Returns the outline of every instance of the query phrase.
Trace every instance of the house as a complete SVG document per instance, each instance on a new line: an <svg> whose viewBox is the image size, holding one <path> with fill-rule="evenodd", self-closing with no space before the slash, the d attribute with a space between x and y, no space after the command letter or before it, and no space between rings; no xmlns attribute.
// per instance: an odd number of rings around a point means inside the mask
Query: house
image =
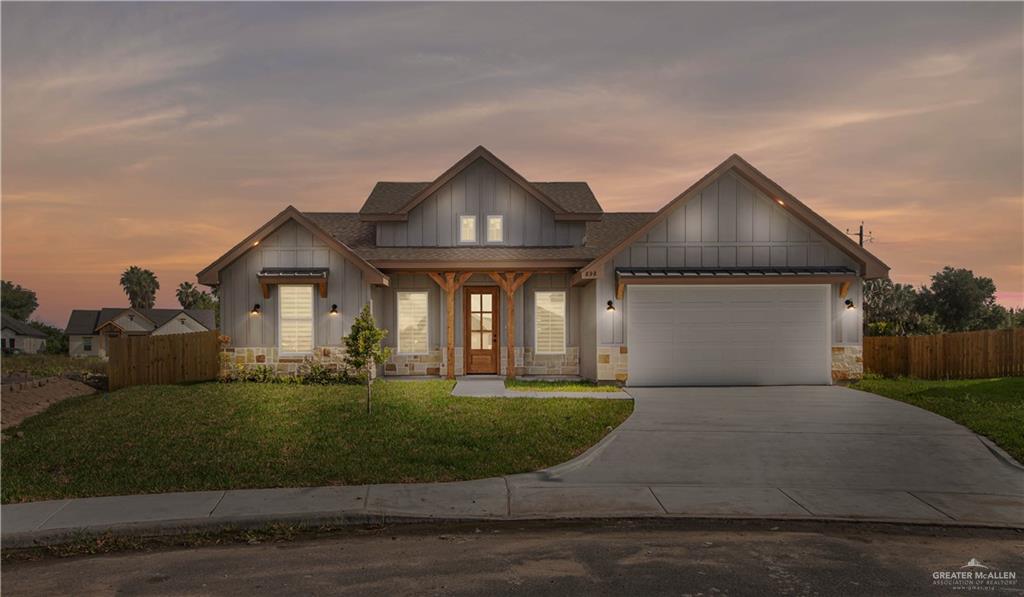
<svg viewBox="0 0 1024 597"><path fill-rule="evenodd" d="M107 338L125 335L157 335L191 333L216 329L214 311L207 309L137 309L120 307L95 310L72 310L65 332L69 340L69 356L94 356L106 358Z"/></svg>
<svg viewBox="0 0 1024 597"><path fill-rule="evenodd" d="M0 348L7 349L18 349L26 353L37 353L42 351L46 342L46 334L40 331L29 324L7 315L2 314L2 330L0 330Z"/></svg>
<svg viewBox="0 0 1024 597"><path fill-rule="evenodd" d="M481 146L429 182L377 182L358 213L303 212L289 206L198 274L199 283L219 287L222 332L231 338L226 350L239 364L264 363L289 372L305 359L340 362L342 340L360 309L368 303L379 325L387 329L393 356L382 368L383 375L565 374L644 385L820 384L861 375L861 288L864 279L886 277L890 268L736 154L727 159L655 213L605 213L587 182L532 182Z"/></svg>

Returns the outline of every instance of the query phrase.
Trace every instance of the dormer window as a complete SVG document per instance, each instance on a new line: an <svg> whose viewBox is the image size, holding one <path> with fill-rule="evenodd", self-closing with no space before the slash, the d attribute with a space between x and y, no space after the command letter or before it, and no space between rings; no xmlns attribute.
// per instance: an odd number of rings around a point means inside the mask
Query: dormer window
<svg viewBox="0 0 1024 597"><path fill-rule="evenodd" d="M477 218L473 215L461 215L459 218L459 243L477 243Z"/></svg>
<svg viewBox="0 0 1024 597"><path fill-rule="evenodd" d="M499 243L503 242L503 215L489 215L487 218L487 225L486 238L488 243Z"/></svg>

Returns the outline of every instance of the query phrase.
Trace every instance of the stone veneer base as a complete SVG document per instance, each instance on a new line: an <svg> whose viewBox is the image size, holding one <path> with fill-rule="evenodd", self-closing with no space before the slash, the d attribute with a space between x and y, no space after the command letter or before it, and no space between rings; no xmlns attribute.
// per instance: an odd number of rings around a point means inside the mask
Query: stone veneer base
<svg viewBox="0 0 1024 597"><path fill-rule="evenodd" d="M624 345L599 345L597 352L597 380L604 380L624 382L628 380L628 348ZM860 380L863 376L863 351L862 346L833 346L831 350L832 378L834 382Z"/></svg>
<svg viewBox="0 0 1024 597"><path fill-rule="evenodd" d="M864 371L863 356L863 349L861 345L854 346L835 346L831 347L832 377L833 382L844 381L855 381L863 378Z"/></svg>

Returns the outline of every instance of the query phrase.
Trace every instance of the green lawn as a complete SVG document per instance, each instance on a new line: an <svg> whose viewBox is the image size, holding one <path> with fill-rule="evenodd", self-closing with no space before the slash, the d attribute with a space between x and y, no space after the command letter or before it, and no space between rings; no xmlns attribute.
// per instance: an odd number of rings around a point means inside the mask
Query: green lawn
<svg viewBox="0 0 1024 597"><path fill-rule="evenodd" d="M1024 463L1024 377L993 379L934 381L903 378L897 379L868 378L856 384L854 388L896 399L928 410L955 421L992 440L1018 461Z"/></svg>
<svg viewBox="0 0 1024 597"><path fill-rule="evenodd" d="M67 400L5 432L2 467L2 503L73 497L213 489L460 480L531 471L565 461L587 449L626 418L633 408L630 401L565 399L451 398L452 381L375 383L374 414L366 415L362 386L314 386L243 383L137 387Z"/></svg>
<svg viewBox="0 0 1024 597"><path fill-rule="evenodd" d="M101 359L93 357L79 358L72 358L66 355L42 354L23 354L19 355L3 356L0 360L0 377L5 379L14 374L18 374L33 378L59 376L69 373L106 373L106 362Z"/></svg>
<svg viewBox="0 0 1024 597"><path fill-rule="evenodd" d="M505 381L505 387L512 390L521 391L554 392L613 392L620 391L621 387L611 384L601 384L585 380L560 381L527 380L519 379Z"/></svg>

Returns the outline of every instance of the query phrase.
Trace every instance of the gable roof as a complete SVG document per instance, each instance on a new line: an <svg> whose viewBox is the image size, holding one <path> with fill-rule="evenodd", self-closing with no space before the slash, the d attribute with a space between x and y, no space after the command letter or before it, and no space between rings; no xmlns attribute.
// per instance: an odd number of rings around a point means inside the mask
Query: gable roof
<svg viewBox="0 0 1024 597"><path fill-rule="evenodd" d="M359 211L360 216L369 221L393 220L402 221L408 218L409 212L424 200L478 160L484 160L521 187L530 195L553 211L557 220L595 220L603 211L587 182L530 182L483 146L478 146L431 182L397 182L383 181L377 183Z"/></svg>
<svg viewBox="0 0 1024 597"><path fill-rule="evenodd" d="M890 268L884 263L772 180L758 170L737 154L733 154L680 194L663 206L652 218L576 273L572 280L574 284L588 278L596 277L599 266L644 236L656 225L665 220L674 209L700 194L705 188L724 174L731 171L772 199L787 211L863 266L863 275L867 278L886 278Z"/></svg>
<svg viewBox="0 0 1024 597"><path fill-rule="evenodd" d="M343 242L326 232L316 223L290 204L288 207L196 275L200 284L215 285L219 283L219 272L276 230L285 223L292 220L307 229L317 238L346 257L364 273L371 284L389 285L389 278L357 254Z"/></svg>
<svg viewBox="0 0 1024 597"><path fill-rule="evenodd" d="M2 314L2 328L12 330L18 335L40 338L46 338L46 334L35 328L26 322L18 320L6 314Z"/></svg>
<svg viewBox="0 0 1024 597"><path fill-rule="evenodd" d="M96 310L73 310L70 315L68 324L64 332L69 335L89 335L94 333L100 328L107 324L112 324L117 317L129 311L136 313L152 322L157 330L180 314L185 314L209 330L216 328L214 311L209 309L135 309L128 307L117 308L104 308Z"/></svg>

